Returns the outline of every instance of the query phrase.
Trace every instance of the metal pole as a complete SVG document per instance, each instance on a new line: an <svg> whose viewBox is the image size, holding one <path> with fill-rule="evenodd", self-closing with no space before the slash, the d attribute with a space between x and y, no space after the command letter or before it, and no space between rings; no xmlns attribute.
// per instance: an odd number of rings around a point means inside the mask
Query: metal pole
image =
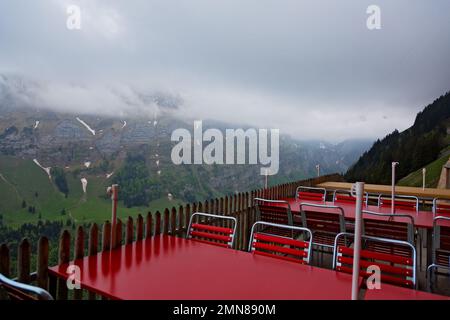
<svg viewBox="0 0 450 320"><path fill-rule="evenodd" d="M396 166L400 163L396 162L392 162L392 184L391 201L391 214L394 214L395 210L395 174L396 176L395 170Z"/></svg>
<svg viewBox="0 0 450 320"><path fill-rule="evenodd" d="M317 177L320 177L320 164L318 164L316 165L317 173Z"/></svg>
<svg viewBox="0 0 450 320"><path fill-rule="evenodd" d="M268 169L266 169L265 172L265 189L267 189L268 185Z"/></svg>
<svg viewBox="0 0 450 320"><path fill-rule="evenodd" d="M115 245L116 234L117 212L117 207L118 197L119 185L115 184L108 188L108 195L110 192L111 196L112 204L111 228L112 226L111 235L111 246L114 247Z"/></svg>
<svg viewBox="0 0 450 320"><path fill-rule="evenodd" d="M426 181L426 168L424 168L422 169L423 181L423 190L425 189Z"/></svg>
<svg viewBox="0 0 450 320"><path fill-rule="evenodd" d="M362 210L364 190L364 182L356 182L356 196L355 219L355 225L354 248L353 273L352 276L352 300L358 300L359 290L359 284L360 260L361 238Z"/></svg>

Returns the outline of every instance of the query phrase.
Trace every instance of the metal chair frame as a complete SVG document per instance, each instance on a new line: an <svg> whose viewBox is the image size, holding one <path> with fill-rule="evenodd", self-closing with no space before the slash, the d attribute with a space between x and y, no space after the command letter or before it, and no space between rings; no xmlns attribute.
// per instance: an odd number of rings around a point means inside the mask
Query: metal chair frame
<svg viewBox="0 0 450 320"><path fill-rule="evenodd" d="M408 280L412 281L414 288L418 287L417 286L417 269L416 271L417 265L417 261L416 250L414 246L407 241L403 241L391 239L382 238L378 237L374 237L362 235L360 240L370 241L400 245L404 245L406 247L410 248L412 253L412 277ZM333 265L332 267L334 271L337 266L337 262L338 254L337 250L339 243L339 237L353 237L354 239L354 234L344 232L337 235L335 241L333 251Z"/></svg>
<svg viewBox="0 0 450 320"><path fill-rule="evenodd" d="M394 202L394 208L396 207L395 202L396 199L403 200L414 200L415 204L415 211L418 212L419 210L419 199L417 196L401 195L395 195ZM383 198L386 198L386 200L391 201L390 195L382 194L381 193L378 197L378 207L381 207L382 203L381 203Z"/></svg>
<svg viewBox="0 0 450 320"><path fill-rule="evenodd" d="M255 230L257 226L261 225L276 228L280 228L287 229L292 231L296 231L305 232L309 235L309 241L305 241L303 242L308 242L309 244L308 250L304 250L308 252L306 259L305 259L307 264L309 264L311 260L312 244L314 243L312 242L313 236L311 230L307 228L288 225L277 224L268 222L260 221L258 221L253 224L251 230L249 246L249 250L247 251L251 252L255 251L255 248L253 247ZM273 235L276 237L288 239L292 239L290 238L284 237L277 235Z"/></svg>
<svg viewBox="0 0 450 320"><path fill-rule="evenodd" d="M302 199L299 199L298 195L300 191L300 190L315 191L321 191L320 193L318 192L315 193L320 194L322 193L323 201L325 204L326 200L327 190L324 188L314 187L298 186L296 189L295 195L295 199L296 201L300 201Z"/></svg>
<svg viewBox="0 0 450 320"><path fill-rule="evenodd" d="M43 289L42 288L26 284L25 284L12 280L8 278L2 274L0 274L0 287L4 287L6 291L7 294L9 295L8 287L12 288L27 295L31 294L36 296L38 300L53 300L53 298L50 294L50 293Z"/></svg>
<svg viewBox="0 0 450 320"><path fill-rule="evenodd" d="M230 234L231 240L227 243L230 248L234 248L235 237L237 228L237 220L235 217L219 215L206 213L199 212L195 212L195 213L191 215L187 231L186 239L192 239L191 231L194 217L198 216L199 217L205 217L219 219L227 220L232 221L234 225L231 229L234 231Z"/></svg>

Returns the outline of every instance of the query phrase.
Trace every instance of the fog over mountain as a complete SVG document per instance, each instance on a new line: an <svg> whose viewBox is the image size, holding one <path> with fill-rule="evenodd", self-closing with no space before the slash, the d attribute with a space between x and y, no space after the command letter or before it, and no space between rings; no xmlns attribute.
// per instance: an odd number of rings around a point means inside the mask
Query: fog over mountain
<svg viewBox="0 0 450 320"><path fill-rule="evenodd" d="M319 1L270 0L263 3L255 0L200 1L144 0L131 1L65 0L41 1L5 0L0 3L0 73L10 76L19 76L34 84L19 93L25 102L61 112L123 115L155 114L155 102L144 97L157 93L175 101L178 118L212 119L234 124L276 128L299 139L318 139L338 142L350 138L379 138L395 129L402 130L410 126L419 109L447 90L450 80L450 46L447 40L450 32L449 1L435 0L431 6L425 1L376 1L381 11L381 30L370 30L366 27L367 7L374 3L365 0ZM67 6L77 4L81 10L81 30L70 31L66 28Z"/></svg>

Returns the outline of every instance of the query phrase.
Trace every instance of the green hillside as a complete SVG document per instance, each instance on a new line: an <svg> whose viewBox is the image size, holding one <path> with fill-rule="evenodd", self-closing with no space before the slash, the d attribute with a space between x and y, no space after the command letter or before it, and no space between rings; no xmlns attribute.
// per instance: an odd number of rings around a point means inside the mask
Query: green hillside
<svg viewBox="0 0 450 320"><path fill-rule="evenodd" d="M351 166L345 175L346 181L364 181L368 183L383 184L389 184L391 180L391 162L396 161L400 164L397 168L397 178L401 179L407 176L412 172L419 171L425 166L434 162L440 157L441 151L450 145L450 138L448 132L448 128L450 128L450 92L437 99L417 114L414 124L409 128L402 132L396 130L381 140L377 140L369 151L365 152L355 164ZM429 169L433 171L433 167Z"/></svg>
<svg viewBox="0 0 450 320"><path fill-rule="evenodd" d="M446 152L443 152L444 155L438 159L425 166L426 170L426 187L433 188L437 187L443 165L448 161L450 153L450 148L446 148ZM413 172L399 181L397 185L403 186L422 187L422 169L416 170L418 171Z"/></svg>
<svg viewBox="0 0 450 320"><path fill-rule="evenodd" d="M92 176L88 178L87 195L83 193L80 180L70 173L66 174L68 187L70 191L67 197L59 191L43 170L31 161L7 156L0 156L0 214L2 215L4 224L13 227L17 227L24 223L36 223L40 220L60 221L65 222L69 219L76 223L103 222L111 217L111 202L106 196L106 187L112 183L106 177ZM118 209L118 216L122 218L152 211L161 210L167 207L180 205L179 199L170 201L166 198L156 199L150 202L148 207L139 207L127 208L120 203Z"/></svg>

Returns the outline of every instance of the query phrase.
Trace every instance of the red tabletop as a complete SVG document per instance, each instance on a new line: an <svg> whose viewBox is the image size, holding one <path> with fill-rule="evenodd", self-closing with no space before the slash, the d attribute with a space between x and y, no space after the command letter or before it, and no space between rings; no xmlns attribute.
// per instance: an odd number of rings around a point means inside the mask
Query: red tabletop
<svg viewBox="0 0 450 320"><path fill-rule="evenodd" d="M382 283L380 289L374 289L365 291L364 300L450 300L450 297L443 296L426 292L414 290L397 286Z"/></svg>
<svg viewBox="0 0 450 320"><path fill-rule="evenodd" d="M277 259L214 246L171 236L160 236L147 240L139 241L112 251L74 261L81 269L81 286L102 295L116 299L154 299L191 300L272 299L276 300L313 299L351 299L351 275ZM67 264L48 269L51 274L67 279Z"/></svg>
<svg viewBox="0 0 450 320"><path fill-rule="evenodd" d="M341 207L344 211L345 218L350 220L354 220L355 216L355 204L350 203L330 202L325 203L321 202L307 200L301 201L294 198L289 198L283 199L289 202L292 212L296 213L300 213L300 204L305 203L321 204L332 205ZM397 208L394 214L402 214L411 216L414 220L414 224L417 228L432 229L433 227L433 216L432 212L428 211L414 211ZM391 214L391 207L380 207L372 205L365 206L364 204L363 209L364 210L370 211L378 213ZM366 219L379 220L384 220L387 218L377 217L370 215L366 214L362 217ZM327 209L315 208L314 210L318 212L325 210L330 211Z"/></svg>

